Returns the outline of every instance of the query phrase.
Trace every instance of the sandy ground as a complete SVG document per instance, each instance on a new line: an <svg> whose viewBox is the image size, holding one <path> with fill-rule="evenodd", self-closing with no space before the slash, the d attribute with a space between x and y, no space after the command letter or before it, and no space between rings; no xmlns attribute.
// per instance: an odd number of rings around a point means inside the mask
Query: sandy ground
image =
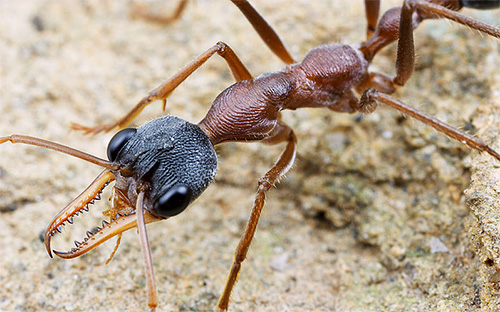
<svg viewBox="0 0 500 312"><path fill-rule="evenodd" d="M481 155L386 107L368 116L336 114L326 110L312 109L284 113L284 120L294 128L299 140L298 160L291 173L274 189L270 191L257 234L232 297L231 311L480 311L498 311L500 292L499 228L500 164L487 155ZM71 121L93 126L118 118L149 91L220 39L229 43L254 75L283 67L229 1L192 1L180 21L168 27L130 18L131 3L126 1L10 1L0 1L0 135L25 134L49 139L104 157L111 134L89 137L68 130ZM118 252L109 265L104 264L114 247L114 240L76 260L49 259L40 237L53 216L92 181L101 168L55 152L20 145L2 144L0 148L0 311L145 311L147 298L140 246L135 230L125 234ZM214 184L184 213L173 219L148 226L159 289L160 311L212 311L225 282L235 248L249 214L258 178L272 165L281 148L250 144L227 144L217 148L220 168ZM445 21L428 21L416 31L418 62L415 73L407 86L395 95L400 99L484 139L500 151L500 42ZM363 2L319 1L255 1L255 6L274 25L294 57L300 60L312 47L329 42L357 43L363 40L365 29ZM233 81L223 61L215 56L171 95L166 112L196 122L202 118L214 97ZM54 247L62 250L95 224L108 201L104 200L55 240ZM378 54L373 68L393 75L394 48ZM500 12L463 12L491 24L499 23ZM140 124L162 114L159 102L146 109L135 124ZM161 11L172 12L175 2L149 3ZM383 10L395 4L384 1Z"/></svg>

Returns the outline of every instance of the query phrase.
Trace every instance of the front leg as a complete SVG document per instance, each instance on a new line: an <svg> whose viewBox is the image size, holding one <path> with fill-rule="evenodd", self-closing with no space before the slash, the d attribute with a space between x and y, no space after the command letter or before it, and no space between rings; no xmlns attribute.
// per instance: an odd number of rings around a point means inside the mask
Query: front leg
<svg viewBox="0 0 500 312"><path fill-rule="evenodd" d="M228 45L223 42L219 42L200 55L191 62L172 77L153 90L136 104L136 106L118 121L94 127L89 127L74 123L70 126L74 130L84 131L85 134L96 134L102 132L108 132L116 128L122 129L126 126L141 113L144 108L156 100L161 100L163 103L163 110L165 110L166 102L167 97L183 82L200 67L211 57L216 53L222 57L227 63L236 81L248 80L253 78L247 69L234 52Z"/></svg>
<svg viewBox="0 0 500 312"><path fill-rule="evenodd" d="M289 171L294 162L296 154L296 147L297 139L291 128L279 121L277 129L272 136L266 139L267 143L273 144L287 140L288 142L285 148L274 165L264 176L259 179L257 193L247 225L244 233L240 240L235 252L231 269L227 279L225 287L223 292L219 299L217 306L218 310L227 311L231 292L237 280L241 267L242 262L246 259L246 256L254 236L262 209L264 205L265 197L265 192L269 190L278 180L281 177Z"/></svg>

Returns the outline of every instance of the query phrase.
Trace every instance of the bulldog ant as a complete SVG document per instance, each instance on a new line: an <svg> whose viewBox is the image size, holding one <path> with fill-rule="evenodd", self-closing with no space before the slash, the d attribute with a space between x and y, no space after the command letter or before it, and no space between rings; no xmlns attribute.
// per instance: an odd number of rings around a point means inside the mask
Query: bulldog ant
<svg viewBox="0 0 500 312"><path fill-rule="evenodd" d="M203 53L170 79L149 93L125 116L114 123L92 128L74 124L73 128L93 134L127 126L152 101L161 100L165 108L167 97L189 76L212 56L218 54L226 60L237 83L224 90L214 101L206 116L196 125L176 117L168 116L156 119L136 129L123 129L115 135L108 146L108 161L93 156L59 144L31 137L15 135L0 138L0 142L23 143L56 150L96 164L105 168L89 187L56 216L45 232L46 251L52 256L50 245L52 236L97 197L109 182L115 181L112 207L106 212L113 217L94 233L90 233L83 242L76 242L76 248L66 252L53 252L63 258L72 258L82 255L114 236L134 227L138 227L146 265L149 305L154 310L158 304L153 268L145 224L166 219L180 213L207 188L216 173L217 161L213 146L230 141L242 142L257 141L272 145L286 142L285 148L275 164L259 181L256 197L247 227L236 250L233 264L223 293L218 302L219 310L227 310L231 292L254 235L267 192L291 167L295 158L297 140L293 130L280 119L280 110L308 107L324 107L337 112L352 112L371 113L376 109L377 103L383 103L427 124L442 133L481 152L485 152L500 161L500 155L480 139L475 138L397 100L389 95L406 83L413 73L414 65L413 30L425 19L446 18L500 39L500 30L455 13L463 7L476 7L487 9L500 6L500 2L448 1L406 1L402 6L387 11L378 22L378 1L367 2L368 38L359 48L343 44L334 44L317 47L307 54L302 62L295 62L274 32L246 1L234 1L254 26L270 47L272 51L288 64L282 71L263 74L254 78L231 49L224 43L218 43ZM398 39L398 54L396 64L396 76L392 78L368 70L371 60L380 50Z"/></svg>

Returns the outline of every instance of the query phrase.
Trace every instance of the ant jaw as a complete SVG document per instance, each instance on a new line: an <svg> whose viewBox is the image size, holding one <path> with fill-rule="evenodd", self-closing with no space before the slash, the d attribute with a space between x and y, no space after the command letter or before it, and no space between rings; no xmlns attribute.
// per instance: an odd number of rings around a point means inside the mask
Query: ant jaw
<svg viewBox="0 0 500 312"><path fill-rule="evenodd" d="M57 232L61 232L61 228L67 223L73 224L73 217L79 214L89 210L88 205L100 199L100 195L104 188L111 182L115 180L115 176L111 170L106 169L76 198L56 215L45 231L45 243L46 249L50 257L52 257L52 252L50 246L52 236ZM102 227L97 227L97 232L87 232L87 237L81 242L75 241L76 247L67 252L52 251L59 257L68 259L77 257L88 252L111 238L129 229L137 226L135 212L131 212L124 216L118 213L112 218L110 222L102 221ZM153 216L146 210L145 217L146 224L164 219Z"/></svg>
<svg viewBox="0 0 500 312"><path fill-rule="evenodd" d="M88 205L93 203L96 199L100 199L100 194L102 191L110 182L115 180L115 176L110 170L106 169L77 197L57 214L47 228L45 232L45 243L46 249L50 257L52 257L52 253L50 247L51 237L57 232L61 232L61 228L67 223L73 223L73 217L84 211L88 211Z"/></svg>
<svg viewBox="0 0 500 312"><path fill-rule="evenodd" d="M119 216L110 222L103 221L103 226L95 233L87 232L87 236L82 243L77 242L75 241L76 248L71 249L69 252L52 251L58 256L65 259L75 258L88 252L111 238L132 228L137 227L137 218L135 212L125 216ZM165 219L156 217L145 210L145 224L163 220Z"/></svg>

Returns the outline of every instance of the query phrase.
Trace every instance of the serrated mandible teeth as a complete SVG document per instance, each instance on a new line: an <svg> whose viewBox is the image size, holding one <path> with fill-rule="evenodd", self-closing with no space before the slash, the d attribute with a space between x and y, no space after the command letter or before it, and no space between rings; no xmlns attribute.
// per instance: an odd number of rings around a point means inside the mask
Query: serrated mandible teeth
<svg viewBox="0 0 500 312"><path fill-rule="evenodd" d="M73 219L73 216L77 216L85 211L89 211L88 205L90 201L94 200L103 189L111 181L115 180L114 175L110 169L106 169L77 197L56 215L45 231L45 245L48 253L52 258L52 251L50 247L50 242L51 238L55 233L55 231L61 232L61 227L65 222L72 223Z"/></svg>
<svg viewBox="0 0 500 312"><path fill-rule="evenodd" d="M76 249L74 248L67 252L62 252L54 250L54 253L58 256L62 258L68 259L77 257L88 252L111 238L119 234L132 228L136 227L136 223L137 219L135 214L130 214L114 221L110 223L105 227L99 230L96 234L91 234L92 238L87 237L78 245ZM163 218L159 218L152 215L146 211L145 216L145 223L150 223L158 221L163 220Z"/></svg>

